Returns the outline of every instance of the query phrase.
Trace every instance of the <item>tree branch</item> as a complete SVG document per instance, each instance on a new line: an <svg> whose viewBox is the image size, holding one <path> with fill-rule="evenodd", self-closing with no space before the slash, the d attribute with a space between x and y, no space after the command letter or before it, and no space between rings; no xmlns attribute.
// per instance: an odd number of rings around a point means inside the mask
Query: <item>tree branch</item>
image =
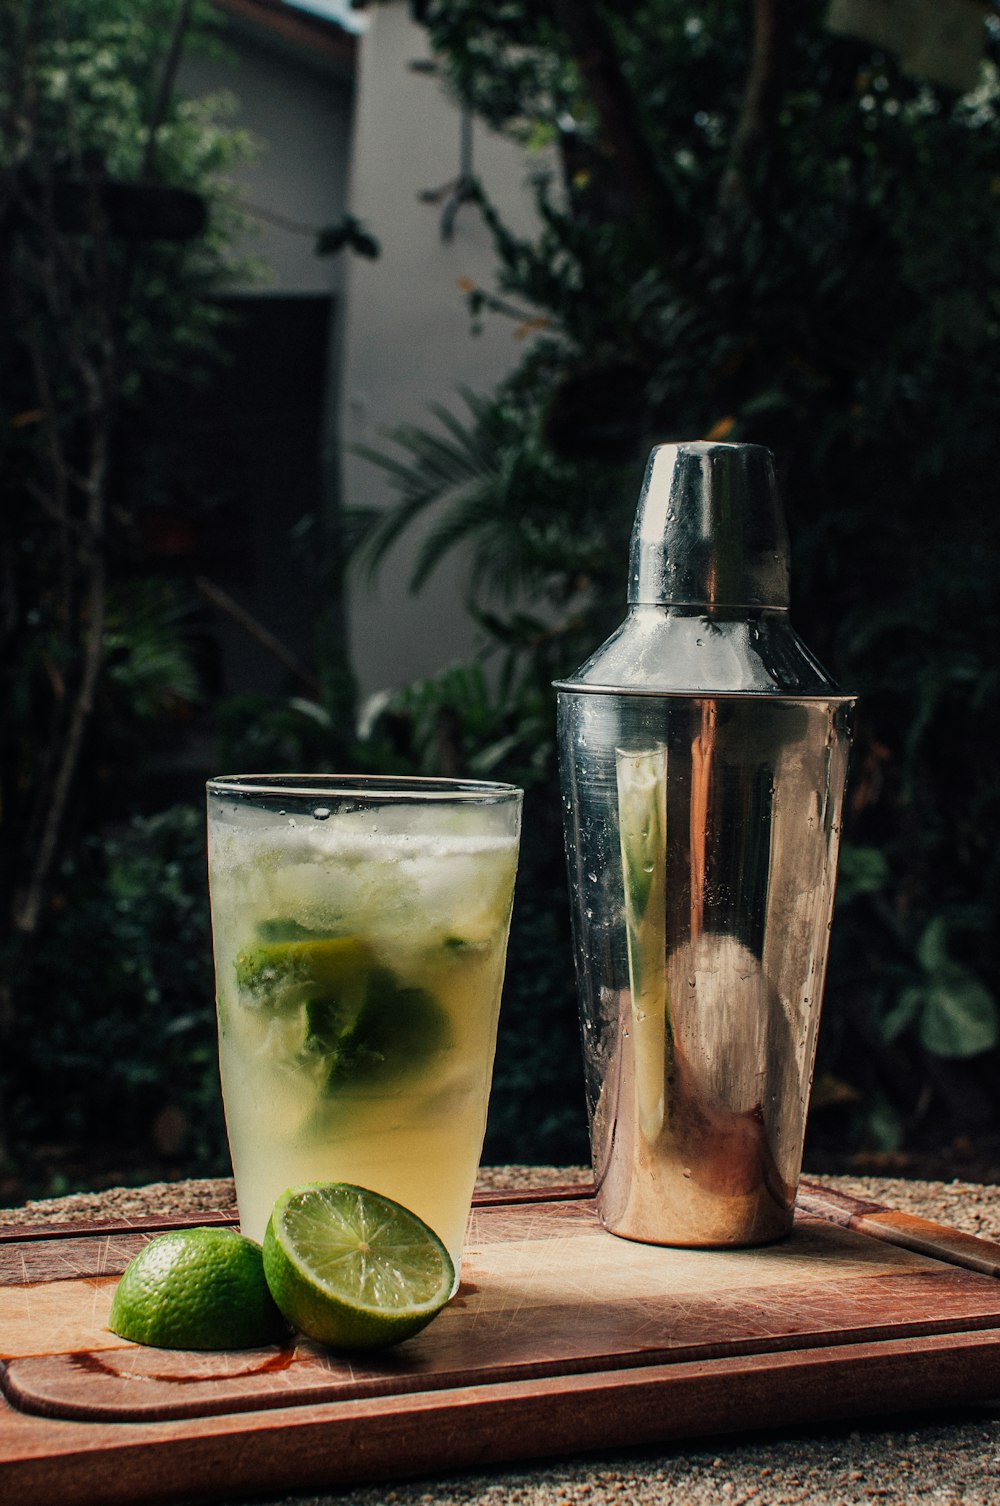
<svg viewBox="0 0 1000 1506"><path fill-rule="evenodd" d="M279 662L312 694L318 697L321 692L319 681L313 672L279 639L256 618L216 584L204 576L197 576L194 583L199 593L217 609L237 625L262 648Z"/></svg>
<svg viewBox="0 0 1000 1506"><path fill-rule="evenodd" d="M749 201L749 178L755 162L769 145L783 95L784 65L791 28L789 0L751 0L753 15L753 51L740 113L732 135L728 157L720 182L717 203L719 216L728 219Z"/></svg>
<svg viewBox="0 0 1000 1506"><path fill-rule="evenodd" d="M82 669L72 709L52 780L43 782L36 810L38 837L31 841L26 880L14 896L13 927L22 934L31 934L37 929L45 890L56 854L87 728L93 712L100 673L103 662L106 607L106 570L102 542L108 458L108 436L106 419L93 432L88 482L87 520L92 537L97 541L90 552L88 585L85 597L86 626L84 636Z"/></svg>
<svg viewBox="0 0 1000 1506"><path fill-rule="evenodd" d="M159 81L147 129L139 178L146 178L152 175L155 163L157 139L171 101L177 74L182 57L187 32L189 28L193 11L194 0L180 0L175 18L169 46Z"/></svg>
<svg viewBox="0 0 1000 1506"><path fill-rule="evenodd" d="M688 230L664 181L629 84L622 70L614 37L599 7L590 0L552 0L552 17L564 33L599 116L606 145L612 153L621 184L655 240L661 256L680 257L692 250ZM670 277L676 283L685 279Z"/></svg>
<svg viewBox="0 0 1000 1506"><path fill-rule="evenodd" d="M76 373L82 399L81 416L86 435L86 463L75 483L84 503L83 531L72 528L71 471L61 447L55 388L48 365L37 348L31 352L38 397L48 426L49 460L55 493L51 499L59 516L64 577L62 607L67 653L78 660L75 687L65 709L57 706L40 776L35 782L34 807L25 832L22 859L16 871L25 876L13 895L11 916L14 932L29 936L37 930L77 780L84 743L93 715L104 660L107 586L106 533L108 476L114 418L117 359L107 225L94 183L90 197L90 277L81 262L78 286L87 292L84 316L71 296L57 328L66 368ZM38 259L41 288L54 314L58 307L58 280L51 271L64 240L50 214L42 218L44 250Z"/></svg>

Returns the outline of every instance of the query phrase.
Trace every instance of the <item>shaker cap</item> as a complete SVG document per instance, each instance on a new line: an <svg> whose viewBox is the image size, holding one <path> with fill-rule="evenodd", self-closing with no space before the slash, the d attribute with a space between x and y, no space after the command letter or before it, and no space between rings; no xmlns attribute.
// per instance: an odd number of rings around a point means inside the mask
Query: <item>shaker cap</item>
<svg viewBox="0 0 1000 1506"><path fill-rule="evenodd" d="M741 606L787 609L789 602L788 534L778 493L772 453L761 445L702 442L656 445L649 456L631 541L628 600L631 605L682 605Z"/></svg>

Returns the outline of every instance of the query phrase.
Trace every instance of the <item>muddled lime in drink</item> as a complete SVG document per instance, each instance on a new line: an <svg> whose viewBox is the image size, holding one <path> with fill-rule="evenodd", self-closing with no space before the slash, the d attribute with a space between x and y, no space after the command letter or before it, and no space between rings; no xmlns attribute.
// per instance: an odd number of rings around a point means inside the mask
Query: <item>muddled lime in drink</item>
<svg viewBox="0 0 1000 1506"><path fill-rule="evenodd" d="M236 961L237 991L244 1000L250 998L275 1021L285 1020L284 1047L290 1065L313 1068L328 1092L335 1093L338 1086L369 1079L386 1083L418 1072L423 1062L446 1044L447 1019L427 992L407 985L378 963L371 947L355 937L331 938L262 943L239 952Z"/></svg>

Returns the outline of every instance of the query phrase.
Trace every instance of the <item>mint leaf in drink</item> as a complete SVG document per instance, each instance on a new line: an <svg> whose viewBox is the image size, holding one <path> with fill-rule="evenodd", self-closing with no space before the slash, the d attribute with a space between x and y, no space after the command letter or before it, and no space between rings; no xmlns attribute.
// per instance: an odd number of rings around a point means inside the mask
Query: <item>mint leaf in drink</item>
<svg viewBox="0 0 1000 1506"><path fill-rule="evenodd" d="M344 1010L342 997L331 993L320 993L306 1001L304 1007L304 1020L305 1030L304 1047L307 1051L327 1057L336 1053L343 1037L353 1024L357 1013Z"/></svg>

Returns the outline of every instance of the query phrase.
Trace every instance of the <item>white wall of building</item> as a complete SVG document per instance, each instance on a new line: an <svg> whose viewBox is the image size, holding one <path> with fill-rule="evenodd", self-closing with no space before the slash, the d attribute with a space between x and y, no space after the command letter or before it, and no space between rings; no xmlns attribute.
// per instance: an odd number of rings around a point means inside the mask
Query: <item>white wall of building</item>
<svg viewBox="0 0 1000 1506"><path fill-rule="evenodd" d="M420 202L420 191L439 188L459 174L461 117L435 77L411 68L411 60L429 58L425 32L410 21L406 3L370 7L366 34L361 38L350 196L351 210L378 237L383 253L374 263L352 257L344 266L347 294L341 379L342 507L383 506L393 495L380 470L349 451L356 444L390 449L383 432L403 423L435 425L427 406L435 402L463 411L458 387L488 393L521 356L513 321L488 317L483 334L473 337L460 280L492 288L495 260L491 239L474 206L459 209L451 242L440 234L442 206ZM416 544L408 538L387 559L373 588L349 576L348 615L351 654L362 697L424 676L476 650L474 627L462 608L468 590L466 569L450 557L417 597L407 586ZM535 224L522 151L477 124L474 130L473 169L512 230L528 233Z"/></svg>
<svg viewBox="0 0 1000 1506"><path fill-rule="evenodd" d="M255 370L222 367L216 379L218 444L231 452L233 487L244 503L237 560L222 561L219 585L306 666L317 661L317 615L338 604L322 602L319 581L293 543L304 518L323 514L336 496L339 460L337 383L344 311L344 256L316 256L317 231L341 220L346 212L355 79L349 50L339 47L340 32L301 31L297 41L250 20L219 14L225 44L219 56L186 58L178 84L190 97L225 92L237 101L232 124L248 132L256 145L253 157L234 168L232 179L248 225L232 246L234 266L249 257L262 266L263 276L247 281L235 276L230 292L247 298L246 314L260 341L257 354L247 354L253 340L237 344L238 359L255 361ZM212 626L227 689L280 694L303 687L290 681L286 667L222 611L214 612ZM232 417L238 403L246 403L242 423Z"/></svg>
<svg viewBox="0 0 1000 1506"><path fill-rule="evenodd" d="M343 257L316 257L314 229L339 221L346 210L353 105L351 79L336 73L302 49L291 50L274 39L231 21L224 27L224 53L216 57L191 56L184 61L179 81L181 91L195 97L224 91L235 96L238 108L233 124L252 133L257 149L253 159L238 166L232 176L250 218L247 230L233 245L235 257L253 256L266 264L265 279L246 289L255 293L339 293L343 279Z"/></svg>
<svg viewBox="0 0 1000 1506"><path fill-rule="evenodd" d="M234 172L237 189L251 216L250 228L233 249L267 263L267 279L245 289L255 294L334 294L336 306L327 394L327 459L342 508L382 506L393 496L381 470L350 452L353 444L390 448L384 432L402 423L435 424L427 408L436 402L464 411L458 388L488 393L523 354L512 321L488 316L482 334L473 336L461 281L492 288L495 258L490 237L473 205L458 210L451 241L441 239L442 204L423 203L418 195L456 179L460 166L461 114L436 78L409 65L430 58L425 32L411 21L405 0L368 7L354 76L238 22L226 27L226 57L186 59L180 86L192 96L227 89L239 100L235 123L251 132L258 144L257 155ZM353 575L348 577L347 630L349 651L362 698L421 677L477 651L475 628L463 609L469 583L463 562L449 557L417 597L407 590L417 537L404 539L387 559L374 586ZM532 233L535 222L522 151L476 123L472 166L507 223L515 232ZM349 252L321 259L314 254L313 229L340 221L348 207L380 241L381 257L371 262ZM267 622L281 636L281 622Z"/></svg>

